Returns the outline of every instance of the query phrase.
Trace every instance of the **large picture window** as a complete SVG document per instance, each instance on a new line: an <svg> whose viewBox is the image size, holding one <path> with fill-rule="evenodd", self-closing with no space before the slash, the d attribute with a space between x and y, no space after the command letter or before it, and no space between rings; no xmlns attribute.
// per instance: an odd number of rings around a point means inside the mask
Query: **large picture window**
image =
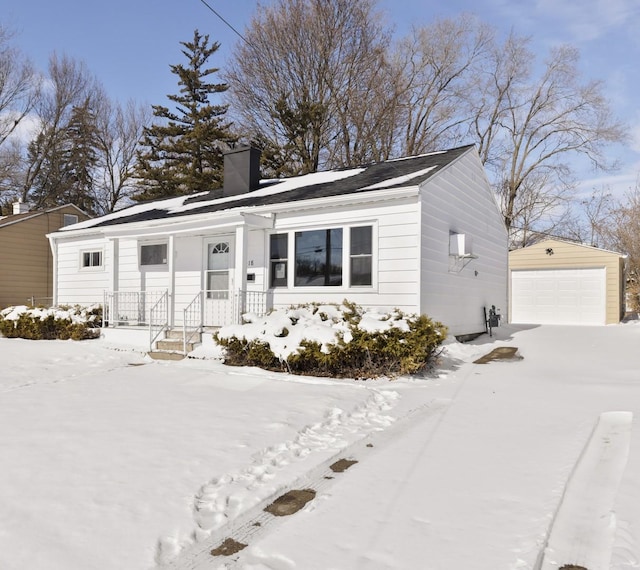
<svg viewBox="0 0 640 570"><path fill-rule="evenodd" d="M290 253L290 233L272 234L270 237L269 258L270 288L289 287L290 271L293 275L293 286L298 287L337 287L345 285L351 287L371 287L373 283L373 226L361 226L295 232L293 246L295 251Z"/></svg>
<svg viewBox="0 0 640 570"><path fill-rule="evenodd" d="M352 227L350 230L350 284L353 286L368 286L372 285L372 226L363 226L361 227Z"/></svg>
<svg viewBox="0 0 640 570"><path fill-rule="evenodd" d="M271 287L287 287L288 263L288 234L273 234L270 238L270 283Z"/></svg>
<svg viewBox="0 0 640 570"><path fill-rule="evenodd" d="M167 243L162 244L153 244L141 245L140 250L140 266L167 265Z"/></svg>
<svg viewBox="0 0 640 570"><path fill-rule="evenodd" d="M343 231L341 227L333 229L295 232L295 277L294 282L295 286L342 286L342 269Z"/></svg>

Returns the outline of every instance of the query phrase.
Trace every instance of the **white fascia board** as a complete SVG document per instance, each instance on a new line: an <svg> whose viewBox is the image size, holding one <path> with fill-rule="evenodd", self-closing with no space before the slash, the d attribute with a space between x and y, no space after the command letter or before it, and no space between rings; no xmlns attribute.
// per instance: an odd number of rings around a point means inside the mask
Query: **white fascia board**
<svg viewBox="0 0 640 570"><path fill-rule="evenodd" d="M213 230L240 226L257 227L273 227L273 218L238 211L232 212L216 212L199 214L195 216L190 216L141 222L133 224L123 224L103 227L105 237L129 237L146 236L144 237L201 233Z"/></svg>

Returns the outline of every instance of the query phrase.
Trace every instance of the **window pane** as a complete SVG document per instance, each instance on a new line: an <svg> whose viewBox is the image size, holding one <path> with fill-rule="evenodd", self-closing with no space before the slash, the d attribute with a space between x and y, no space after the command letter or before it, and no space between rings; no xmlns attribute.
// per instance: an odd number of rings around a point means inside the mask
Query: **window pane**
<svg viewBox="0 0 640 570"><path fill-rule="evenodd" d="M223 290L228 290L228 272L212 272L208 274L208 281L207 286L208 290L214 290L218 291Z"/></svg>
<svg viewBox="0 0 640 570"><path fill-rule="evenodd" d="M356 257L351 259L351 286L359 286L372 285L372 258L369 256L364 256L362 257Z"/></svg>
<svg viewBox="0 0 640 570"><path fill-rule="evenodd" d="M273 234L270 238L270 259L288 259L288 251L287 234Z"/></svg>
<svg viewBox="0 0 640 570"><path fill-rule="evenodd" d="M305 232L295 232L295 286L340 286L342 282L342 228L327 230L317 230Z"/></svg>
<svg viewBox="0 0 640 570"><path fill-rule="evenodd" d="M98 251L91 253L92 257L91 265L97 267L102 265L101 260L101 252Z"/></svg>
<svg viewBox="0 0 640 570"><path fill-rule="evenodd" d="M221 242L216 244L211 244L209 247L209 263L208 268L212 270L225 270L230 267L229 260L230 248L228 242Z"/></svg>
<svg viewBox="0 0 640 570"><path fill-rule="evenodd" d="M271 261L271 287L287 287L287 261Z"/></svg>
<svg viewBox="0 0 640 570"><path fill-rule="evenodd" d="M140 252L140 261L141 265L158 265L167 264L167 244L156 244L152 245L142 245Z"/></svg>
<svg viewBox="0 0 640 570"><path fill-rule="evenodd" d="M64 214L63 217L63 226L66 226L74 224L78 222L78 217L77 215L69 214Z"/></svg>
<svg viewBox="0 0 640 570"><path fill-rule="evenodd" d="M370 254L372 253L372 226L366 226L364 227L355 227L351 228L351 255Z"/></svg>

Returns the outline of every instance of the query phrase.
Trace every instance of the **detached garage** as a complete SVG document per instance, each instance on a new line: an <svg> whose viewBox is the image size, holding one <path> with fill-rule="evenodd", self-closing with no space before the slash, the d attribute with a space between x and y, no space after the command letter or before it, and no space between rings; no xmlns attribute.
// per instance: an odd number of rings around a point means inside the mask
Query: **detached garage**
<svg viewBox="0 0 640 570"><path fill-rule="evenodd" d="M556 239L550 239L509 253L510 294L509 313L511 323L524 324L547 324L600 325L617 323L624 315L624 256L618 253Z"/></svg>

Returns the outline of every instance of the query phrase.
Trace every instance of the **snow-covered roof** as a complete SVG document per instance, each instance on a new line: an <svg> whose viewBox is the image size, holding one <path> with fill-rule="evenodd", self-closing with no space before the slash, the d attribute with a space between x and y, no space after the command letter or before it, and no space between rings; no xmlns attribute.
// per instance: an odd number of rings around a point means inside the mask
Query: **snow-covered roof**
<svg viewBox="0 0 640 570"><path fill-rule="evenodd" d="M138 204L104 216L65 227L60 231L66 231L197 215L208 213L288 203L297 203L307 200L351 195L378 190L418 186L439 172L474 146L465 146L458 148L376 163L356 168L340 169L303 175L286 179L262 180L258 189L239 195L223 196L221 189L201 193Z"/></svg>

